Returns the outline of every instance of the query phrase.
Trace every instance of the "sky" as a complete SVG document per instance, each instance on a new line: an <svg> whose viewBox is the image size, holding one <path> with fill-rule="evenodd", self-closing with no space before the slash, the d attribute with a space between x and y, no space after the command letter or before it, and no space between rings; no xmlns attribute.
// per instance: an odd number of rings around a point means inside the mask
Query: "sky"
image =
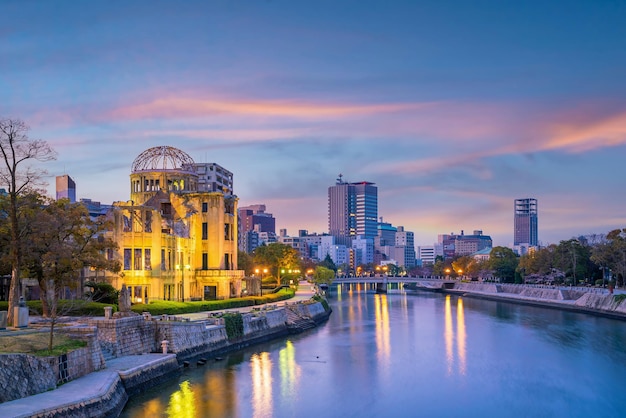
<svg viewBox="0 0 626 418"><path fill-rule="evenodd" d="M538 198L539 242L545 245L585 234L602 234L626 224L626 0L510 1L494 0L370 1L318 0L88 1L0 0L0 117L22 119L30 128L29 137L46 141L57 151L57 159L41 166L49 172L49 195L54 196L54 176L68 174L77 182L77 197L108 203L130 199L130 167L137 156L150 147L168 145L183 150L197 162L215 162L234 173L234 187L240 206L263 203L276 219L276 227L296 236L299 229L320 233L328 232L328 191L341 173L346 182L370 181L378 185L379 215L385 221L414 232L416 245L432 245L440 234L480 231L492 237L494 245L513 245L513 199Z"/></svg>

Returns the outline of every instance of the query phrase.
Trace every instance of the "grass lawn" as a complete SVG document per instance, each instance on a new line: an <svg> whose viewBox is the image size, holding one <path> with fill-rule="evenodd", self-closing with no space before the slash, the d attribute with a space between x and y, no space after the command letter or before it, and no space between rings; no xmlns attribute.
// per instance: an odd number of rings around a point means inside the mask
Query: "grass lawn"
<svg viewBox="0 0 626 418"><path fill-rule="evenodd" d="M0 334L0 354L15 353L28 354L40 356L58 355L66 353L71 350L86 346L85 342L73 340L62 334L55 332L52 352L48 351L49 331L35 331L31 332L17 331L7 331Z"/></svg>

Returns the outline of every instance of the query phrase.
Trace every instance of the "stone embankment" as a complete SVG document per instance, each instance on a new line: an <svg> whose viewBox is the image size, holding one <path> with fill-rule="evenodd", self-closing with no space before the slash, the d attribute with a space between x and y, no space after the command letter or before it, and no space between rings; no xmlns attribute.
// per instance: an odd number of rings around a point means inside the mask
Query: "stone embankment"
<svg viewBox="0 0 626 418"><path fill-rule="evenodd" d="M431 290L437 290L445 293L462 294L466 296L497 300L505 300L511 302L550 307L605 316L622 319L626 319L626 305L625 298L609 293L606 289L586 288L574 288L534 285L525 285L490 283L454 283L453 287L446 288L442 285L438 286L431 281L426 281L418 284L418 289Z"/></svg>
<svg viewBox="0 0 626 418"><path fill-rule="evenodd" d="M153 317L147 313L142 316L91 318L83 324L68 328L71 333L88 341L87 347L64 356L41 359L24 355L0 355L0 402L0 416L46 417L103 416L117 416L130 397L167 378L175 376L182 366L195 359L208 358L253 344L303 330L302 323L317 325L327 320L330 314L320 302L307 301L288 304L282 307L271 306L242 314L243 328L242 334L229 338L222 318L207 314L205 320L193 320L165 316ZM96 388L80 396L68 390L84 379L96 380Z"/></svg>

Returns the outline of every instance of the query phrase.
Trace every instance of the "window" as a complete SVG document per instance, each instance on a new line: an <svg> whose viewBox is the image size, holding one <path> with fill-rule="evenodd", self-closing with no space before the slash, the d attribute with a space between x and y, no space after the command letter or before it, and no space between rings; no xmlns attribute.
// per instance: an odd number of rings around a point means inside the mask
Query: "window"
<svg viewBox="0 0 626 418"><path fill-rule="evenodd" d="M208 270L208 254L206 253L202 253L202 270Z"/></svg>
<svg viewBox="0 0 626 418"><path fill-rule="evenodd" d="M144 269L147 270L152 270L151 263L151 249L145 249L144 252Z"/></svg>
<svg viewBox="0 0 626 418"><path fill-rule="evenodd" d="M124 248L124 270L131 270L131 264L132 254L131 249Z"/></svg>
<svg viewBox="0 0 626 418"><path fill-rule="evenodd" d="M146 211L145 214L145 220L144 231L148 233L151 233L152 231L152 212L150 211Z"/></svg>
<svg viewBox="0 0 626 418"><path fill-rule="evenodd" d="M208 203L206 202L202 202L202 213L204 213L208 212Z"/></svg>
<svg viewBox="0 0 626 418"><path fill-rule="evenodd" d="M202 222L202 240L207 240L208 238L208 223L204 222L203 224Z"/></svg>
<svg viewBox="0 0 626 418"><path fill-rule="evenodd" d="M164 271L166 270L166 264L165 253L165 249L161 249L161 270Z"/></svg>
<svg viewBox="0 0 626 418"><path fill-rule="evenodd" d="M231 231L230 224L226 223L224 226L225 228L224 235L224 239L227 240L231 240Z"/></svg>
<svg viewBox="0 0 626 418"><path fill-rule="evenodd" d="M224 257L224 269L226 270L230 270L230 254L225 254Z"/></svg>
<svg viewBox="0 0 626 418"><path fill-rule="evenodd" d="M142 258L142 249L135 249L134 252L134 270L141 270Z"/></svg>

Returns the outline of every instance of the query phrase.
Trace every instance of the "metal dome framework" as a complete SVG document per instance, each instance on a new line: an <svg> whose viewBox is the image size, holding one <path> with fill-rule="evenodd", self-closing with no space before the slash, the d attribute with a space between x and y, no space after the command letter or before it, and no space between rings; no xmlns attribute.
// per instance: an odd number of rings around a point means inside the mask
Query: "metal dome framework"
<svg viewBox="0 0 626 418"><path fill-rule="evenodd" d="M134 161L132 165L132 172L171 170L187 170L194 165L194 160L188 154L181 150L170 146L160 146L150 148L140 154Z"/></svg>

